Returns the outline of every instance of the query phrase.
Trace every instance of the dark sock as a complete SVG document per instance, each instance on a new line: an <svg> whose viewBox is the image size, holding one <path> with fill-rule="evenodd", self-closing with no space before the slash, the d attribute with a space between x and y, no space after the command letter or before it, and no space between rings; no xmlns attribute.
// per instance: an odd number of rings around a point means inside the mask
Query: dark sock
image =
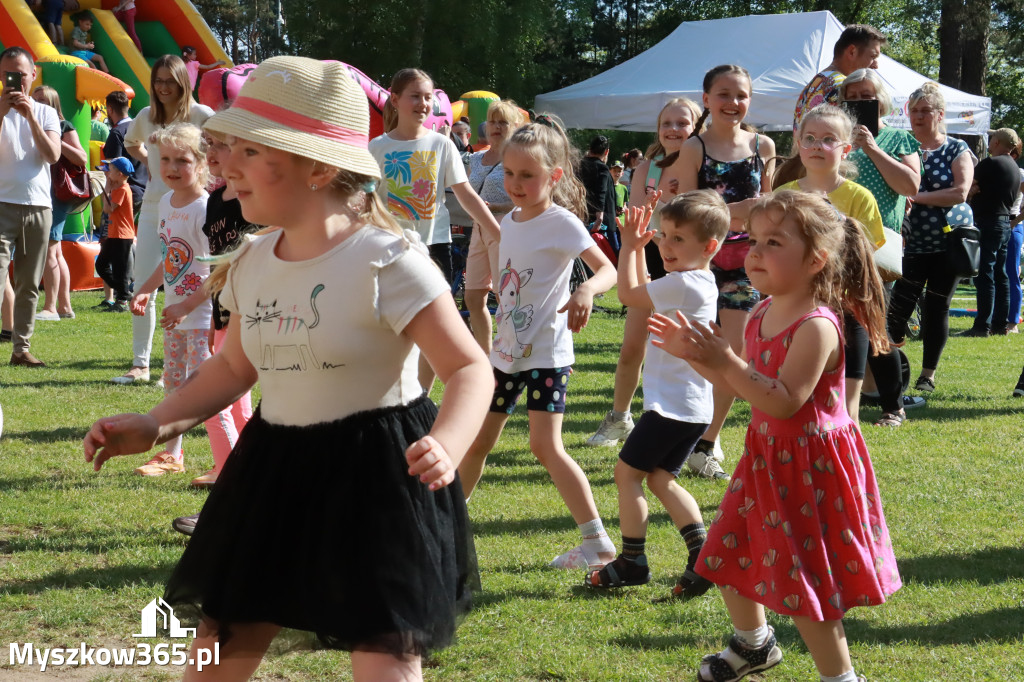
<svg viewBox="0 0 1024 682"><path fill-rule="evenodd" d="M679 531L688 549L688 559L686 567L687 570L693 570L698 556L707 536L705 527L703 523L698 522L684 526Z"/></svg>
<svg viewBox="0 0 1024 682"><path fill-rule="evenodd" d="M714 442L703 439L700 439L694 447L694 452L700 452L706 455L712 454L714 447Z"/></svg>
<svg viewBox="0 0 1024 682"><path fill-rule="evenodd" d="M622 550L621 557L628 561L637 562L638 558L645 555L645 549L646 537L634 538L622 536Z"/></svg>

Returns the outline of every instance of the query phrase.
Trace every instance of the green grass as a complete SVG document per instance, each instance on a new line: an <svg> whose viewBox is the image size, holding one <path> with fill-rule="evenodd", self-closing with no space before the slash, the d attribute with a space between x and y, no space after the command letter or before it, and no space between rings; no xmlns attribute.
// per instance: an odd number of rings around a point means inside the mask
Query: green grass
<svg viewBox="0 0 1024 682"><path fill-rule="evenodd" d="M188 489L189 475L144 480L131 472L145 457L116 458L97 475L82 460L81 439L92 420L116 412L148 409L162 395L156 386L114 386L107 381L126 370L130 354L129 317L88 311L99 295L75 294L78 320L38 323L32 351L49 365L40 371L0 366L0 393L5 419L0 458L0 644L31 641L43 646L135 646L140 609L158 594L187 541L168 527L171 517L196 512L205 495ZM905 586L884 607L852 609L845 623L855 664L871 680L1024 680L1024 526L1020 507L1024 501L1024 400L1009 398L1024 359L1024 338L950 339L937 378L938 391L901 429L885 430L870 427L879 410L865 407L862 417ZM686 560L683 545L664 512L653 502L649 549L654 579L650 585L605 595L588 592L580 585L582 574L546 570L547 560L577 543L578 533L545 473L529 453L523 411L511 420L471 504L484 591L460 628L458 643L427 662L428 680L691 680L701 655L722 647L730 631L725 609L715 593L688 604L651 602L666 593ZM565 443L591 479L598 506L615 542L619 540L613 470L617 450L589 448L583 444L609 406L622 322L618 314L598 314L576 343L578 363L570 387ZM271 653L257 673L262 680L349 679L346 654L301 650ZM814 680L813 663L790 621L770 615L787 658L765 680ZM176 679L180 668L58 670L56 679L101 680ZM723 436L730 471L740 449L750 409L738 403ZM201 473L213 463L205 433L197 428L185 440L189 474ZM681 482L694 494L708 518L725 490L722 484L685 477ZM0 680L37 679L28 668L11 667L5 652L0 657ZM915 371L920 367L920 343L906 347ZM967 328L969 319L952 319L954 330ZM617 309L613 293L601 303Z"/></svg>

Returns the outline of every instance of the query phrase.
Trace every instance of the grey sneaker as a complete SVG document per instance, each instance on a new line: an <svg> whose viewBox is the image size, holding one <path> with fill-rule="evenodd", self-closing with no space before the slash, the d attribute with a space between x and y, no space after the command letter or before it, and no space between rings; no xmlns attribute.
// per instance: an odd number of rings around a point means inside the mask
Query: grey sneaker
<svg viewBox="0 0 1024 682"><path fill-rule="evenodd" d="M635 426L631 415L627 413L625 420L619 420L614 417L613 412L609 411L605 416L596 432L586 442L589 446L613 447L626 440L628 436Z"/></svg>
<svg viewBox="0 0 1024 682"><path fill-rule="evenodd" d="M695 475L712 480L727 480L731 477L724 472L719 461L716 457L714 450L714 446L708 447L705 441L700 441L686 461L686 465Z"/></svg>
<svg viewBox="0 0 1024 682"><path fill-rule="evenodd" d="M186 535L191 536L193 533L200 514L198 513L193 515L175 518L172 522L172 528L177 531Z"/></svg>

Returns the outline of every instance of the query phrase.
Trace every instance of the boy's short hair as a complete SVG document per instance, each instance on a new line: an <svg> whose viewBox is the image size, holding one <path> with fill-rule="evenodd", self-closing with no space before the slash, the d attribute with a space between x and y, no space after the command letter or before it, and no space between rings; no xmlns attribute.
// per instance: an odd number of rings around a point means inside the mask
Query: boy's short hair
<svg viewBox="0 0 1024 682"><path fill-rule="evenodd" d="M83 10L72 15L71 20L76 24L80 21L84 19L92 19L91 13Z"/></svg>
<svg viewBox="0 0 1024 682"><path fill-rule="evenodd" d="M702 189L679 194L661 209L661 220L671 222L677 225L686 224L692 225L698 237L704 241L715 239L721 244L728 232L730 223L730 214L727 206L720 194L712 189Z"/></svg>

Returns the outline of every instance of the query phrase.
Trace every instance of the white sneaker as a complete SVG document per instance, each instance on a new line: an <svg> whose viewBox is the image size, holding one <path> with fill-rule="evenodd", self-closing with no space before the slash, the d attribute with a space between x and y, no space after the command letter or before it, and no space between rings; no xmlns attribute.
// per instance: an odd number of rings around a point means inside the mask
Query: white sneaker
<svg viewBox="0 0 1024 682"><path fill-rule="evenodd" d="M44 310L39 312L35 316L35 320L40 321L59 321L62 317L57 313Z"/></svg>
<svg viewBox="0 0 1024 682"><path fill-rule="evenodd" d="M724 453L721 446L719 439L715 439L712 454L712 459L718 462L724 462Z"/></svg>
<svg viewBox="0 0 1024 682"><path fill-rule="evenodd" d="M616 419L610 410L605 416L596 432L586 442L589 446L613 447L626 440L635 425L631 416L628 412L624 421Z"/></svg>

